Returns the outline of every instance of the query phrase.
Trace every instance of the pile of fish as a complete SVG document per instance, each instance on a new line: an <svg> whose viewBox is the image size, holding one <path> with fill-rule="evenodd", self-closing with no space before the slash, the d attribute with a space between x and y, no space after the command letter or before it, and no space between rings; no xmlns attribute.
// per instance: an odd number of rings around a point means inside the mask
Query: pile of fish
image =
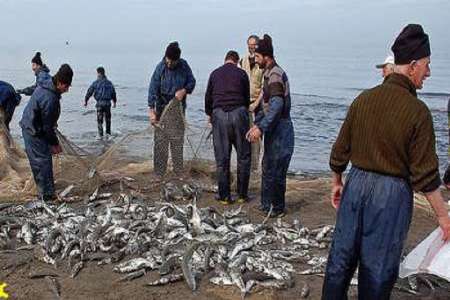
<svg viewBox="0 0 450 300"><path fill-rule="evenodd" d="M258 224L251 223L241 205L220 212L216 207L197 208L198 192L191 186L186 186L182 189L186 198L192 198L187 202L173 202L167 187L163 188L160 202L151 202L123 192L116 195L95 193L88 198L83 205L53 204L36 201L21 205L13 204L0 204L0 251L13 248L16 243L33 250L35 258L59 268L65 268L74 279L88 262L112 266L113 271L121 274L119 281L128 281L150 273L157 276L156 280L147 281L147 286L156 286L184 280L193 291L197 289L202 277L217 285L236 285L243 297L255 287L287 288L293 286L293 274L323 274L326 258L317 254L326 252L332 239L334 227L327 225L311 230L301 225L298 220L288 223L278 220L269 225L268 218ZM300 271L293 268L299 262L310 266L305 270ZM305 298L309 291L306 285L302 293Z"/></svg>

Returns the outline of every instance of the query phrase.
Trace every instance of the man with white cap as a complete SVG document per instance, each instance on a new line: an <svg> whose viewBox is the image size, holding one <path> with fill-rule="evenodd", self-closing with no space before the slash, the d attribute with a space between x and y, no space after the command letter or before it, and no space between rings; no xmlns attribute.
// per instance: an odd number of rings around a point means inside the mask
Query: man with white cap
<svg viewBox="0 0 450 300"><path fill-rule="evenodd" d="M383 64L380 64L376 65L377 70L378 69L382 69L382 77L385 78L394 72L394 67L395 65L394 58L392 55L388 55L385 60Z"/></svg>

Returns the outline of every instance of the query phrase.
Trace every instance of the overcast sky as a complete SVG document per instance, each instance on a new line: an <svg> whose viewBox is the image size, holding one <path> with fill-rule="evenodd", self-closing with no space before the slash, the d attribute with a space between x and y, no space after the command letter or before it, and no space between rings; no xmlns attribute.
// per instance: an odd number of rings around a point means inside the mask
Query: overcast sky
<svg viewBox="0 0 450 300"><path fill-rule="evenodd" d="M209 49L215 45L221 46L247 36L249 32L261 33L267 31L279 38L280 45L288 44L294 41L299 44L312 43L316 45L357 46L361 39L366 42L377 43L384 40L387 46L403 25L413 22L422 23L431 36L434 48L448 46L448 39L450 0L387 0L367 1L347 0L343 1L331 0L229 0L225 1L209 0L178 0L164 1L132 0L128 1L106 0L0 0L0 25L2 29L1 45L13 49L18 46L58 44L66 39L84 46L140 46L146 46L159 42L166 42L175 39L181 40L190 47L205 48ZM209 45L195 43L199 39L204 40L209 37Z"/></svg>
<svg viewBox="0 0 450 300"><path fill-rule="evenodd" d="M194 72L197 66L205 78L209 70L222 60L225 51L231 48L241 51L245 51L245 38L252 33L260 35L267 32L272 35L276 54L286 62L287 68L299 66L294 60L331 60L336 58L361 59L363 64L371 67L385 57L396 35L407 23L420 23L430 36L432 51L432 60L441 62L435 68L450 68L450 55L449 22L450 0L379 0L375 1L347 0L343 1L333 0L170 0L153 1L147 0L0 0L0 27L2 31L0 42L0 68L22 66L28 70L28 63L33 52L38 50L43 52L45 60L52 65L62 63L66 59L73 61L81 68L101 63L122 62L129 65L146 65L146 73L162 55L167 42L179 40L184 55L195 60ZM65 45L66 40L70 42L70 50Z"/></svg>

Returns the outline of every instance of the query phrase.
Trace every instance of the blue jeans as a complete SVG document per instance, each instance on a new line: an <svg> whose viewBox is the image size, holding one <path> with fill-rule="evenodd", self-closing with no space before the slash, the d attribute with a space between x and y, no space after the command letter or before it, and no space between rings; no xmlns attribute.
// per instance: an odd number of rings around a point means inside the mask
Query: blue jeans
<svg viewBox="0 0 450 300"><path fill-rule="evenodd" d="M336 228L329 256L323 288L322 299L347 299L347 293L350 282L355 270L359 265L358 280L358 298L366 300L377 299L389 299L393 287L397 279L402 250L408 232L413 210L413 193L409 183L404 179L382 175L366 171L353 167L348 175L337 214Z"/></svg>
<svg viewBox="0 0 450 300"><path fill-rule="evenodd" d="M294 147L294 132L292 123L290 119L281 119L274 129L270 132L264 135L264 154L262 164L262 176L261 199L262 208L268 211L271 205L273 206L273 211L278 212L283 211L285 207L286 178Z"/></svg>

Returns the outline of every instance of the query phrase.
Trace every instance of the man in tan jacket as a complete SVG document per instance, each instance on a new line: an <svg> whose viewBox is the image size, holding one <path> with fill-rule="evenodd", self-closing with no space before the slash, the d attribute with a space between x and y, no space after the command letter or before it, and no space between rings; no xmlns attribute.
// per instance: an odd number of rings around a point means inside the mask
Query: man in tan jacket
<svg viewBox="0 0 450 300"><path fill-rule="evenodd" d="M250 127L253 126L254 116L255 118L254 109L258 106L261 99L262 80L263 76L263 71L255 62L255 52L259 39L259 37L255 35L251 35L247 40L248 50L248 54L241 59L239 63L240 67L245 70L249 78L250 84L250 105L249 109L250 119ZM255 142L257 143L252 143L251 150L251 171L258 171L260 152L260 142Z"/></svg>

